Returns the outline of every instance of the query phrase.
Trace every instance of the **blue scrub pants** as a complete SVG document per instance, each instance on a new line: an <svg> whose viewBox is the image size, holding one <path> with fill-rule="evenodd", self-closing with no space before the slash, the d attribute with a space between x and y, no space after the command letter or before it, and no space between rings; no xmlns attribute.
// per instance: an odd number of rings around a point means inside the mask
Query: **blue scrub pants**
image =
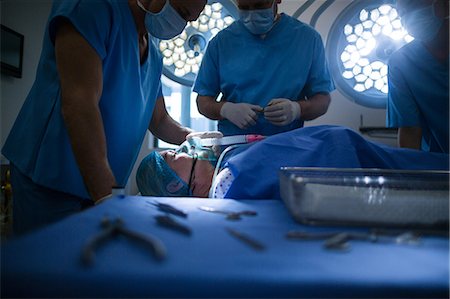
<svg viewBox="0 0 450 299"><path fill-rule="evenodd" d="M15 235L20 235L54 222L58 221L68 216L83 210L88 207L94 205L91 200L85 199L65 193L53 190L34 183L31 179L20 172L12 163L10 166L13 201L13 230Z"/></svg>

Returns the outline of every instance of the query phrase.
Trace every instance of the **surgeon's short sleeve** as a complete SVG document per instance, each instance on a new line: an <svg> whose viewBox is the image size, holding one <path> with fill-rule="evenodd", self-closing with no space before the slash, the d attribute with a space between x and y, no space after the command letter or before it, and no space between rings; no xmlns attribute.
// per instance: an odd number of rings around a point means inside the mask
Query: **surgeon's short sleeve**
<svg viewBox="0 0 450 299"><path fill-rule="evenodd" d="M317 32L314 32L313 39L314 46L313 49L313 58L308 78L303 92L308 98L318 93L329 93L335 89L335 87L330 74L325 54L324 46L322 40L320 36Z"/></svg>
<svg viewBox="0 0 450 299"><path fill-rule="evenodd" d="M218 44L218 40L219 34L209 42L208 46L202 61L196 80L193 90L195 92L202 96L209 96L216 97L220 92L220 82L219 65Z"/></svg>
<svg viewBox="0 0 450 299"><path fill-rule="evenodd" d="M394 60L396 59L401 59L401 56L392 56L389 64L388 73L388 82L389 88L387 108L387 126L390 127L420 126L420 117L419 110L414 99L414 97L406 81L402 69L401 64Z"/></svg>
<svg viewBox="0 0 450 299"><path fill-rule="evenodd" d="M98 54L102 60L107 54L107 50L109 39L113 25L113 7L106 1L69 0L71 1L55 1L49 21L49 32L50 38L53 44L55 42L56 34L62 20L65 19L69 21Z"/></svg>

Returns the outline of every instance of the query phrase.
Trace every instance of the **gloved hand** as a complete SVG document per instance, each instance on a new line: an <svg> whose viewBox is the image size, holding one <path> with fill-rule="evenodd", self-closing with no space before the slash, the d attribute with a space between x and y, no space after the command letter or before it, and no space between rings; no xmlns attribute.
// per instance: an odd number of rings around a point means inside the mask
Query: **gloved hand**
<svg viewBox="0 0 450 299"><path fill-rule="evenodd" d="M262 112L263 108L259 106L246 103L236 103L226 102L222 107L220 111L220 115L228 120L237 126L241 129L245 129L250 125L252 126L256 124L257 116L257 112Z"/></svg>
<svg viewBox="0 0 450 299"><path fill-rule="evenodd" d="M264 109L264 117L271 123L277 126L282 126L287 125L291 123L296 120L300 119L301 113L301 108L298 102L292 101L288 99L280 98L271 100L269 103Z"/></svg>

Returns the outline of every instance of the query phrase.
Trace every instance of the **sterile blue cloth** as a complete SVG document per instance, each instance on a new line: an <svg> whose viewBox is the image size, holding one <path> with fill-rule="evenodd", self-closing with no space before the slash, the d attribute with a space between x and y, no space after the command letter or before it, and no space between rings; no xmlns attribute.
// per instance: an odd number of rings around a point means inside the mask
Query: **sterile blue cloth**
<svg viewBox="0 0 450 299"><path fill-rule="evenodd" d="M55 1L50 16L45 32L42 52L35 82L21 110L2 151L5 156L24 174L40 185L84 198L89 198L73 154L61 112L61 103L60 86L55 59L54 39L58 25L63 18L69 20L75 28L98 54L102 61L103 73L102 93L99 104L104 126L107 143L108 160L118 185L125 186L152 116L156 97L161 93L160 78L162 67L162 62L159 52L150 41L147 60L141 65L137 40L136 26L127 1L105 0L90 1L86 0L72 0L70 1Z"/></svg>
<svg viewBox="0 0 450 299"><path fill-rule="evenodd" d="M251 34L239 20L220 32L210 41L201 65L193 90L200 95L216 97L220 92L227 101L235 103L244 102L258 105L265 107L273 98L286 98L292 100L299 100L321 92L328 93L332 91L334 87L326 62L323 44L320 35L309 26L285 14L281 14L281 18L264 38ZM242 130L227 120L219 120L218 129L225 135L253 134L270 135L301 127L303 122L297 121L289 125L280 127L269 124L261 113L255 126Z"/></svg>
<svg viewBox="0 0 450 299"><path fill-rule="evenodd" d="M416 150L397 148L370 142L357 133L348 128L336 126L317 126L302 128L268 137L263 141L255 143L245 150L229 158L225 166L230 168L235 178L225 197L237 199L280 199L278 171L282 167L320 167L343 168L369 168L392 169L421 170L449 170L449 155L441 153L432 153Z"/></svg>
<svg viewBox="0 0 450 299"><path fill-rule="evenodd" d="M294 221L280 200L229 200L190 198L128 197L116 197L99 205L32 234L1 244L1 298L50 298L276 298L449 298L449 243L447 237L422 237L420 245L396 244L392 238L378 242L350 240L351 249L345 252L323 249L324 240L288 240L285 234L293 230L315 233L352 231L367 232L365 228L358 229L346 227L313 227L299 224ZM119 235L102 243L95 251L94 262L91 267L82 266L81 255L88 241L101 231L100 221L106 216L114 219L120 216L126 228L144 235L158 239L163 243L167 253L166 259L158 262L144 245ZM188 218L172 216L176 221L191 227L192 234L187 236L157 224L154 217L163 213L153 204L157 202L169 204L188 213ZM251 210L257 212L257 216L245 216L239 221L228 221L224 215L200 210L200 206L233 211ZM228 233L227 228L231 228L256 240L265 246L265 250L257 251Z"/></svg>
<svg viewBox="0 0 450 299"><path fill-rule="evenodd" d="M389 61L389 93L387 111L387 125L390 127L406 127L410 126L421 127L423 136L422 141L422 149L428 151L449 153L449 63L440 63L424 46L420 41L415 40L400 49L392 55Z"/></svg>

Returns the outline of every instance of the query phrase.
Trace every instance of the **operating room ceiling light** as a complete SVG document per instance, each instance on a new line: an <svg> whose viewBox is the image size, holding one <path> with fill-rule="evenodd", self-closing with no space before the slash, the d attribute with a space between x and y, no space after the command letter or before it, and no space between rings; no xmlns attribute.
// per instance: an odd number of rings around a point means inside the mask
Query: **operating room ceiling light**
<svg viewBox="0 0 450 299"><path fill-rule="evenodd" d="M170 40L163 40L159 41L159 49L163 56L164 74L171 79L181 84L191 86L199 69L207 44L218 32L232 24L236 19L232 16L236 14L235 5L229 0L224 5L217 1L208 2L204 9L197 20L189 22L181 34Z"/></svg>
<svg viewBox="0 0 450 299"><path fill-rule="evenodd" d="M388 71L387 62L390 55L396 50L413 39L403 27L394 5L390 3L373 3L369 6L366 1L357 1L357 5L351 5L346 9L333 26L331 34L336 36L332 42L338 45L337 51L328 56L335 67L331 66L338 88L356 101L366 106L380 108L385 107L388 90ZM329 48L333 44L327 44Z"/></svg>

